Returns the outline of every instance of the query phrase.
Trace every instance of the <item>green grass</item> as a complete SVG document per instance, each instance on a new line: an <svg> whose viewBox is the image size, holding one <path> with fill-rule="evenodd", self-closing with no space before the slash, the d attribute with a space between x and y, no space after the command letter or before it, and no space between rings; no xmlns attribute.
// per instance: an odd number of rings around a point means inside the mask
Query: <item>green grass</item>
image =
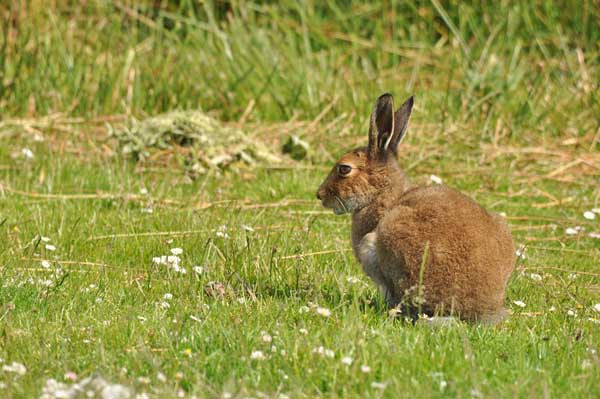
<svg viewBox="0 0 600 399"><path fill-rule="evenodd" d="M586 221L582 212L600 207L599 104L598 98L600 11L596 2L499 2L486 6L440 2L387 2L383 5L355 2L216 3L174 2L154 9L135 2L90 2L84 7L63 0L55 7L25 1L0 8L0 325L0 368L17 361L28 368L23 376L0 370L0 398L37 398L49 377L62 381L73 370L81 379L96 373L154 397L173 397L181 389L187 397L321 397L592 397L600 393L600 314L592 308L600 301L600 241L587 235L600 230L600 216ZM517 244L528 246L509 285L507 304L514 314L496 329L461 324L437 330L389 318L380 297L349 252L349 219L325 212L315 198L315 190L339 153L366 142L366 122L374 99L385 90L395 93L397 102L414 92L417 106L399 160L416 183L428 184L433 173L494 211L507 213ZM102 121L123 115L141 118L171 109L199 109L240 126L276 148L291 131L311 143L310 159L280 169L246 168L189 179L181 169L149 163L140 166L119 157ZM183 275L151 261L177 247L182 249ZM25 119L27 128L8 128L8 120ZM578 225L587 229L575 236L565 235L565 229ZM49 237L56 250L48 251L40 237ZM32 150L34 159L19 155L24 147ZM319 315L316 307L331 309L330 317ZM252 351L262 351L266 359L251 359ZM333 351L333 357L318 353L319 346ZM42 258L52 262L51 271L41 267ZM194 273L193 266L204 266L203 274Z"/></svg>

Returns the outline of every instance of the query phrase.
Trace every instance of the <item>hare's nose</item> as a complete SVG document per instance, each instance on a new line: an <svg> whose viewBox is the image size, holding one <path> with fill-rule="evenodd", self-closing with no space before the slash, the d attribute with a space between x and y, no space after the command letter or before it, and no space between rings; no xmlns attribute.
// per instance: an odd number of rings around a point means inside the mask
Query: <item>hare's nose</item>
<svg viewBox="0 0 600 399"><path fill-rule="evenodd" d="M320 191L317 191L316 195L318 200L322 200L321 199Z"/></svg>

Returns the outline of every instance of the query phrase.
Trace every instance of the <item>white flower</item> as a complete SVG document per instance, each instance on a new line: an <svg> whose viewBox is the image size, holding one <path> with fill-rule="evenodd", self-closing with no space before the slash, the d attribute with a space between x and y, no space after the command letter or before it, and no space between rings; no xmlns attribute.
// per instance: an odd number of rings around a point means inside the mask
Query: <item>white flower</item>
<svg viewBox="0 0 600 399"><path fill-rule="evenodd" d="M444 390L447 386L447 382L445 380L441 380L439 384L440 390Z"/></svg>
<svg viewBox="0 0 600 399"><path fill-rule="evenodd" d="M159 257L154 257L152 258L152 262L156 264L166 264L166 256L161 256Z"/></svg>
<svg viewBox="0 0 600 399"><path fill-rule="evenodd" d="M550 312L555 312L556 310L556 308L553 304L549 309Z"/></svg>
<svg viewBox="0 0 600 399"><path fill-rule="evenodd" d="M324 317L328 317L331 316L331 312L328 308L318 307L316 309L316 313Z"/></svg>
<svg viewBox="0 0 600 399"><path fill-rule="evenodd" d="M172 248L170 251L172 255L181 255L183 253L183 249L181 248Z"/></svg>
<svg viewBox="0 0 600 399"><path fill-rule="evenodd" d="M346 365L351 365L353 362L353 358L349 357L350 356L346 356L341 359L341 362Z"/></svg>
<svg viewBox="0 0 600 399"><path fill-rule="evenodd" d="M542 276L536 273L530 273L529 277L533 280L536 281L542 281Z"/></svg>
<svg viewBox="0 0 600 399"><path fill-rule="evenodd" d="M304 328L300 328L299 331L301 334L306 335L308 334L308 330Z"/></svg>
<svg viewBox="0 0 600 399"><path fill-rule="evenodd" d="M143 213L152 214L153 212L153 208L149 207L144 207L143 209L142 207L140 211Z"/></svg>
<svg viewBox="0 0 600 399"><path fill-rule="evenodd" d="M600 303L598 303L594 305L593 308L596 312L600 312Z"/></svg>
<svg viewBox="0 0 600 399"><path fill-rule="evenodd" d="M47 269L49 269L51 266L50 262L47 260L42 260L41 263L42 268Z"/></svg>
<svg viewBox="0 0 600 399"><path fill-rule="evenodd" d="M575 311L569 309L567 312L567 315L572 317L575 316L576 316L576 312L573 312Z"/></svg>
<svg viewBox="0 0 600 399"><path fill-rule="evenodd" d="M171 305L167 302L165 301L163 301L159 303L159 305L161 308L166 309L170 308Z"/></svg>
<svg viewBox="0 0 600 399"><path fill-rule="evenodd" d="M51 244L47 244L46 243L45 248L50 251L54 251L56 250L56 246L55 246Z"/></svg>
<svg viewBox="0 0 600 399"><path fill-rule="evenodd" d="M139 189L139 191L141 195L147 195L148 193L148 192L147 188L143 187Z"/></svg>
<svg viewBox="0 0 600 399"><path fill-rule="evenodd" d="M522 245L521 245L516 249L515 253L517 258L524 259L522 260L526 259L526 247Z"/></svg>
<svg viewBox="0 0 600 399"><path fill-rule="evenodd" d="M166 258L166 262L169 264L174 265L178 265L181 260L177 255L173 255L171 256L167 256Z"/></svg>
<svg viewBox="0 0 600 399"><path fill-rule="evenodd" d="M166 376L162 372L158 372L156 377L160 382L165 383L167 380Z"/></svg>
<svg viewBox="0 0 600 399"><path fill-rule="evenodd" d="M594 212L590 211L585 211L583 215L585 219L592 220L594 220L596 215L595 214Z"/></svg>
<svg viewBox="0 0 600 399"><path fill-rule="evenodd" d="M264 360L265 358L265 356L262 351L258 350L254 351L252 351L250 358L256 360Z"/></svg>
<svg viewBox="0 0 600 399"><path fill-rule="evenodd" d="M192 269L195 273L199 275L203 274L204 270L205 269L201 266L194 266Z"/></svg>
<svg viewBox="0 0 600 399"><path fill-rule="evenodd" d="M15 373L21 376L25 374L26 374L27 370L25 366L22 364L17 362L13 362L9 365L5 365L2 367L2 371Z"/></svg>
<svg viewBox="0 0 600 399"><path fill-rule="evenodd" d="M596 239L600 238L600 233L595 232L591 232L587 235L591 238L596 238Z"/></svg>
<svg viewBox="0 0 600 399"><path fill-rule="evenodd" d="M347 282L351 284L355 284L360 282L360 278L359 278L355 276L350 276L348 277L347 278Z"/></svg>
<svg viewBox="0 0 600 399"><path fill-rule="evenodd" d="M243 230L250 232L254 232L256 230L250 226L243 224L241 226Z"/></svg>
<svg viewBox="0 0 600 399"><path fill-rule="evenodd" d="M431 174L433 175L430 175L430 180L434 183L438 184L442 184L443 180L439 177L435 175Z"/></svg>
<svg viewBox="0 0 600 399"><path fill-rule="evenodd" d="M120 384L107 384L101 391L101 398L106 399L126 399L131 397L130 389Z"/></svg>
<svg viewBox="0 0 600 399"><path fill-rule="evenodd" d="M565 230L565 234L570 235L574 235L578 234L578 230L574 228L573 228L570 227Z"/></svg>
<svg viewBox="0 0 600 399"><path fill-rule="evenodd" d="M314 348L312 352L326 357L331 358L335 357L335 354L333 350L325 348L322 346L318 346L320 347Z"/></svg>
<svg viewBox="0 0 600 399"><path fill-rule="evenodd" d="M517 306L522 308L526 307L526 306L525 302L524 302L520 300L516 300L512 302Z"/></svg>
<svg viewBox="0 0 600 399"><path fill-rule="evenodd" d="M386 388L386 384L374 381L370 384L372 388L378 389L382 389L382 390Z"/></svg>
<svg viewBox="0 0 600 399"><path fill-rule="evenodd" d="M173 297L174 296L170 293L166 293L165 295L164 293L163 299L167 301L172 299Z"/></svg>
<svg viewBox="0 0 600 399"><path fill-rule="evenodd" d="M272 342L272 336L265 332L262 333L262 338L263 342L269 343Z"/></svg>
<svg viewBox="0 0 600 399"><path fill-rule="evenodd" d="M371 372L371 368L367 365L363 364L360 368L362 373L367 373Z"/></svg>
<svg viewBox="0 0 600 399"><path fill-rule="evenodd" d="M46 243L50 241L51 239L49 237L41 236L40 238L42 239L40 240Z"/></svg>
<svg viewBox="0 0 600 399"><path fill-rule="evenodd" d="M23 148L21 151L25 158L29 159L33 159L34 157L34 153L28 148Z"/></svg>

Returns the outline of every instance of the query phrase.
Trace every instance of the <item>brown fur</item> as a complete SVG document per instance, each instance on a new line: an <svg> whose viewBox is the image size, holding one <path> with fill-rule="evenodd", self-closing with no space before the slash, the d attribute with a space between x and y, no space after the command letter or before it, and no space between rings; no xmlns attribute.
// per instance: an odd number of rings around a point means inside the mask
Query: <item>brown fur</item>
<svg viewBox="0 0 600 399"><path fill-rule="evenodd" d="M332 171L320 187L317 195L326 207L333 208L336 213L352 212L352 243L355 254L366 274L380 286L388 306L394 307L402 304L429 315L444 315L455 314L466 320L495 323L503 319L506 313L504 306L506 285L515 265L514 245L507 223L500 216L491 214L470 198L446 186L413 187L398 165L396 158L397 146L405 132L412 107L412 97L395 113L393 122L382 118L390 118L391 96L385 95L379 98L371 119L369 147L356 149L342 156ZM341 175L338 165L349 165L352 171L346 175Z"/></svg>

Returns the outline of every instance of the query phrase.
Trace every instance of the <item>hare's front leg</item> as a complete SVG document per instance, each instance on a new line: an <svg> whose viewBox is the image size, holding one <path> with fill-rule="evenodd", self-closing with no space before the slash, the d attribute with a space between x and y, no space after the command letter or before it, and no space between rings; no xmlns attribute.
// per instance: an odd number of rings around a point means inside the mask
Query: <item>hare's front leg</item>
<svg viewBox="0 0 600 399"><path fill-rule="evenodd" d="M359 261L364 271L379 287L388 307L393 307L395 305L391 288L387 285L386 280L381 271L378 257L376 249L376 244L377 234L373 230L373 232L366 234L362 239L359 245L359 249L358 253Z"/></svg>

